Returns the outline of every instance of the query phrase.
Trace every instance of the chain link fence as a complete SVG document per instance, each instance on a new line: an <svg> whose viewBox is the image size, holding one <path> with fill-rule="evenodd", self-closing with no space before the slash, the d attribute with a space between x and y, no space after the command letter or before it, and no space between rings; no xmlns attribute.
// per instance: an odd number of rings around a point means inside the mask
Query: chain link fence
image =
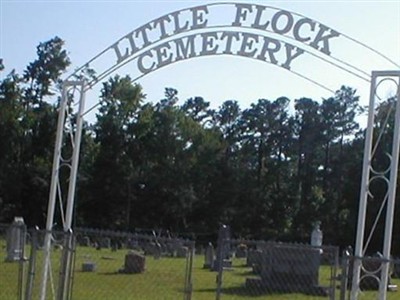
<svg viewBox="0 0 400 300"><path fill-rule="evenodd" d="M183 239L143 234L76 228L74 233L52 232L50 268L46 289L46 299L66 300L71 299L102 299L106 300L119 299L177 299L192 300L273 299L350 299L353 265L354 259L349 251L341 253L337 247L312 247L308 245L257 241L226 239L217 243L215 249L212 244L195 246L193 241ZM44 254L43 248L46 232L38 230L27 230L24 225L17 223L13 225L0 225L0 300L20 300L39 299L43 289L42 280L43 276ZM380 272L383 261L379 256L363 258L360 286L359 299L378 299L378 291ZM388 300L400 299L400 294L396 291L400 281L400 260L394 258L390 263L390 278L387 296Z"/></svg>
<svg viewBox="0 0 400 300"><path fill-rule="evenodd" d="M51 244L48 281L44 287L42 283L45 261L44 249L45 231L35 230L20 233L27 238L23 243L24 254L12 260L7 259L7 248L10 243L9 236L10 229L4 226L0 228L1 261L0 274L0 299L41 299L45 289L45 299L78 299L102 299L106 300L115 299L172 299L190 299L192 292L192 266L194 258L194 242L177 238L158 237L154 235L148 235L85 229L77 229L74 234L52 231L51 236ZM15 245L15 249L22 248Z"/></svg>
<svg viewBox="0 0 400 300"><path fill-rule="evenodd" d="M246 299L254 297L261 297L261 299L309 299L318 298L335 299L336 295L335 281L336 282L339 252L337 247L321 247L317 248L306 245L258 241L234 240L225 240L223 247L218 247L216 258L213 268L218 272L217 291L216 299Z"/></svg>

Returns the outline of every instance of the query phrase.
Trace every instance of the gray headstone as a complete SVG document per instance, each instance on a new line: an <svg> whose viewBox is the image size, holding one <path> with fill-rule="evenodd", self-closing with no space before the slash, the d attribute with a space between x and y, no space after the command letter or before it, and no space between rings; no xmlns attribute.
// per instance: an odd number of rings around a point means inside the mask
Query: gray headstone
<svg viewBox="0 0 400 300"><path fill-rule="evenodd" d="M247 256L247 246L244 244L239 244L236 249L236 250L235 254L236 258L246 258Z"/></svg>
<svg viewBox="0 0 400 300"><path fill-rule="evenodd" d="M212 244L213 243L209 243L205 251L204 263L203 268L208 269L210 269L211 268L213 263L215 259L215 253L214 248Z"/></svg>
<svg viewBox="0 0 400 300"><path fill-rule="evenodd" d="M213 264L213 269L214 271L218 271L220 267L219 263L222 263L222 268L229 268L232 266L232 262L230 259L230 241L229 243L230 237L230 230L229 226L222 224L219 229L218 236L218 243L217 247L216 258Z"/></svg>
<svg viewBox="0 0 400 300"><path fill-rule="evenodd" d="M93 262L86 262L82 263L82 271L85 272L94 272L96 269L96 264Z"/></svg>
<svg viewBox="0 0 400 300"><path fill-rule="evenodd" d="M143 273L145 270L145 256L144 256L139 253L135 251L130 251L126 254L125 258L125 262L123 272L126 273Z"/></svg>
<svg viewBox="0 0 400 300"><path fill-rule="evenodd" d="M101 247L104 248L111 248L111 239L108 237L106 237L102 239L101 242Z"/></svg>
<svg viewBox="0 0 400 300"><path fill-rule="evenodd" d="M82 239L82 246L90 247L89 246L91 245L90 238L88 236L84 236Z"/></svg>
<svg viewBox="0 0 400 300"><path fill-rule="evenodd" d="M177 249L177 257L179 258L183 258L187 257L188 251L189 251L188 247L184 246L181 246L181 247Z"/></svg>
<svg viewBox="0 0 400 300"><path fill-rule="evenodd" d="M280 244L272 244L267 246L261 251L249 252L248 258L254 259L253 268L256 266L261 278L257 280L256 285L261 286L270 292L298 292L319 295L326 295L327 292L325 288L319 286L320 249L312 247L302 247ZM251 279L247 279L246 284L250 287L256 283Z"/></svg>

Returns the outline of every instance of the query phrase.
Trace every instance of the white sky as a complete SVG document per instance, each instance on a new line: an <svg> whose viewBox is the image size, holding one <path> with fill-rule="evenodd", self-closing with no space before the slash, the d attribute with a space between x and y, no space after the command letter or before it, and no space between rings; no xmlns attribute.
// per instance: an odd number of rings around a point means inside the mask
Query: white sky
<svg viewBox="0 0 400 300"><path fill-rule="evenodd" d="M77 1L0 0L0 55L6 68L0 75L2 78L14 68L21 74L28 63L36 59L36 46L40 43L48 40L57 35L66 41L66 47L72 61L71 72L128 33L148 22L163 15L181 9L217 1ZM302 97L310 97L316 100L330 96L329 92L308 82L282 68L258 61L236 56L217 56L196 58L173 64L149 74L140 80L149 101L155 102L162 98L165 87L177 88L181 102L193 96L202 96L216 108L225 100L238 100L242 109L262 98L273 100L280 96L286 96L293 100ZM387 56L400 66L400 1L267 1L254 0L250 1L233 1L272 6L298 13L324 24L371 47ZM326 64L299 58L295 71L303 71L315 80L335 90L342 85L348 85L357 89L364 106L368 101L369 87L368 83ZM332 55L343 57L346 62L360 66L369 73L373 70L396 70L395 66L385 62L365 49L349 42L337 43L332 41ZM87 95L88 108L96 102L99 87ZM116 73L125 75L137 68L134 63ZM222 18L227 17L228 11L218 10ZM212 17L220 18L214 13Z"/></svg>

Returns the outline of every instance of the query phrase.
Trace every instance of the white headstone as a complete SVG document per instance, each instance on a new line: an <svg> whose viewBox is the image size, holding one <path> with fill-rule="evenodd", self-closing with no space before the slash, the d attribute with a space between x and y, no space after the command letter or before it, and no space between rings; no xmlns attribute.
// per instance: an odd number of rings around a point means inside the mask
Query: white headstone
<svg viewBox="0 0 400 300"><path fill-rule="evenodd" d="M17 261L23 259L23 250L25 243L26 226L22 217L15 217L13 222L8 230L7 235L7 254L6 261Z"/></svg>

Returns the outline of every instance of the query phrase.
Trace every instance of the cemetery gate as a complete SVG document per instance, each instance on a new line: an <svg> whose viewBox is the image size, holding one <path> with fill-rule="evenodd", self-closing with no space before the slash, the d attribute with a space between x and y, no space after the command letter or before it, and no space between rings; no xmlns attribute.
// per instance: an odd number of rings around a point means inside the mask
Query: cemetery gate
<svg viewBox="0 0 400 300"><path fill-rule="evenodd" d="M51 263L53 236L52 232L56 205L58 202L61 213L64 232L69 232L72 228L72 221L82 125L85 114L85 94L95 85L112 73L130 63L135 64L136 68L131 69L135 81L150 73L173 63L204 56L223 55L244 57L280 67L328 91L334 91L319 80L311 77L302 66L302 59L308 57L335 66L338 71L351 74L360 80L370 83L370 101L367 134L364 153L364 160L359 212L358 229L354 253L354 266L351 293L352 300L358 299L361 272L368 243L368 237L365 243L365 218L368 200L372 196L368 186L372 181L381 180L387 185L387 193L382 202L382 209L376 219L378 219L386 207L386 225L382 252L383 258L379 281L380 299L386 299L388 280L399 150L400 100L390 113L396 113L395 131L392 141L392 151L390 155L390 166L384 171L374 170L372 163L378 140L374 140L374 114L377 92L383 82L389 82L396 92L396 98L400 99L400 66L373 49L319 22L296 13L268 6L240 3L231 3L225 2L192 7L170 13L141 26L124 36L85 64L64 81L60 106L47 215L46 230L43 253L44 257L41 278L40 300L46 300ZM386 60L397 71L377 71L365 70L362 63L357 65L350 60L335 53L335 45L336 41L345 41L352 47L360 47L367 52L366 59L377 58ZM67 198L63 204L59 172L65 166L69 171ZM72 156L67 158L62 155L66 135L71 136ZM66 263L65 274L69 274L71 263ZM73 121L75 112L77 116L76 125ZM70 261L73 257L66 255L65 259ZM63 290L64 283L60 283L59 289ZM222 9L224 18L219 17ZM70 105L69 100L78 106ZM94 77L91 69L96 71Z"/></svg>

